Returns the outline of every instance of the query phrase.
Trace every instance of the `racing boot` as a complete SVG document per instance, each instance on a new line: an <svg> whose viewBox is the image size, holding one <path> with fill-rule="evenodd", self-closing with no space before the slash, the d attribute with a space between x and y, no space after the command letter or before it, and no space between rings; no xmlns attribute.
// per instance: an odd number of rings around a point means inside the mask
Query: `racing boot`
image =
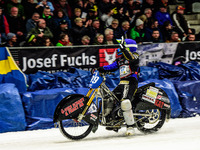
<svg viewBox="0 0 200 150"><path fill-rule="evenodd" d="M135 135L135 131L133 127L134 126L127 126L126 136L130 136Z"/></svg>
<svg viewBox="0 0 200 150"><path fill-rule="evenodd" d="M125 121L127 125L127 128L126 135L130 136L128 135L134 135L135 132L134 131L133 124L134 126L134 119L132 110L132 106L130 100L128 99L124 99L123 101L122 99L121 106L122 111L123 109L123 114Z"/></svg>

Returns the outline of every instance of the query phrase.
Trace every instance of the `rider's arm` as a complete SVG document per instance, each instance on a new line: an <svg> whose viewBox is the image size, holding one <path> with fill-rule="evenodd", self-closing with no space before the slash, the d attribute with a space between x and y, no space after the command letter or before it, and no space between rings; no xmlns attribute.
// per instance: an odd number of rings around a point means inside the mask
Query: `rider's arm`
<svg viewBox="0 0 200 150"><path fill-rule="evenodd" d="M126 60L127 59L129 61L138 59L139 55L138 53L135 53L137 52L132 53L129 51L125 49L121 51L123 52L122 53Z"/></svg>
<svg viewBox="0 0 200 150"><path fill-rule="evenodd" d="M116 71L118 68L118 64L116 60L114 63L113 61L113 63L109 65L103 66L104 70L109 71Z"/></svg>

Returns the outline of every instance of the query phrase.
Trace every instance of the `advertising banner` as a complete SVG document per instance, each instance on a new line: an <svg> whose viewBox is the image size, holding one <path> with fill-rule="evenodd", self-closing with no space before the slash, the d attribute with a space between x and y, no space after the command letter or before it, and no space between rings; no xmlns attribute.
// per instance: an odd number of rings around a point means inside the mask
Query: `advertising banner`
<svg viewBox="0 0 200 150"><path fill-rule="evenodd" d="M200 63L200 44L198 43L180 43L177 48L174 58L174 60L178 61L179 59L183 59L186 61L184 62L193 61L198 61L196 62Z"/></svg>
<svg viewBox="0 0 200 150"><path fill-rule="evenodd" d="M38 71L46 71L50 72L65 71L70 67L74 67L79 68L85 70L89 70L92 68L97 68L97 67L105 65L110 64L116 59L116 55L115 50L117 49L112 47L106 46L98 47L94 47L90 46L92 47L67 47L63 48L59 47L49 48L44 48L24 49L26 48L20 49L19 54L20 67L24 73L28 74L35 73Z"/></svg>
<svg viewBox="0 0 200 150"><path fill-rule="evenodd" d="M155 63L158 62L164 62L170 64L172 64L174 55L176 51L178 43L154 43L156 44L139 45L138 48L137 52L140 54L140 66L147 66L149 62Z"/></svg>
<svg viewBox="0 0 200 150"><path fill-rule="evenodd" d="M49 72L63 71L67 70L68 67L75 67L84 69L86 68L93 67L97 67L99 62L98 61L98 48L93 48L87 47L89 48L49 48L21 49L20 52L20 66L23 72L28 74L31 73L35 73L40 70L43 71L51 71Z"/></svg>

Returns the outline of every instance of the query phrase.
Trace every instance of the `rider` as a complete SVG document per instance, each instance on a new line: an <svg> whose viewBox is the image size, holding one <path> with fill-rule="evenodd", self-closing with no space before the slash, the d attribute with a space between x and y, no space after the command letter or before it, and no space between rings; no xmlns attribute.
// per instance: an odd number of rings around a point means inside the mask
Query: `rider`
<svg viewBox="0 0 200 150"><path fill-rule="evenodd" d="M125 44L127 45L121 44L120 45L120 49L116 50L119 57L116 60L116 61L109 65L101 67L98 68L99 72L114 71L118 69L120 70L120 82L117 87L113 90L114 94L120 99L121 99L121 110L122 108L124 118L127 125L127 128L126 135L132 135L134 134L134 130L133 126L134 122L132 107L131 100L135 94L137 90L138 84L138 74L140 70L139 65L139 55L136 51L137 49L137 45L135 41L131 39L125 39Z"/></svg>

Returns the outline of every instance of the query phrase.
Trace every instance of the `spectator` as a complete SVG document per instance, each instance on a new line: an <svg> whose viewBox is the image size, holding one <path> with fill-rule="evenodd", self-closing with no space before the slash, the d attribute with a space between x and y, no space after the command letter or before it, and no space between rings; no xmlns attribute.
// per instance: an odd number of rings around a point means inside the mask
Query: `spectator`
<svg viewBox="0 0 200 150"><path fill-rule="evenodd" d="M72 46L72 44L69 39L69 36L66 34L65 33L61 33L59 37L59 40L57 44L55 45L58 46Z"/></svg>
<svg viewBox="0 0 200 150"><path fill-rule="evenodd" d="M98 8L95 2L95 0L87 0L84 6L85 8L85 12L88 13L90 13L88 12L92 9L97 10Z"/></svg>
<svg viewBox="0 0 200 150"><path fill-rule="evenodd" d="M139 1L135 1L134 3L134 0L128 0L127 3L127 7L129 15L130 24L133 24L131 23L135 22L136 19L139 15L141 11L141 2Z"/></svg>
<svg viewBox="0 0 200 150"><path fill-rule="evenodd" d="M119 25L119 21L116 19L115 18L112 22L112 23L108 28L112 29L113 30L114 38L116 39L120 39L122 35L122 31L120 26Z"/></svg>
<svg viewBox="0 0 200 150"><path fill-rule="evenodd" d="M125 15L127 12L127 5L124 0L116 0L115 5L116 6L118 11L117 10L117 15L119 13ZM122 12L120 12L121 9ZM117 17L117 19L118 19L118 18Z"/></svg>
<svg viewBox="0 0 200 150"><path fill-rule="evenodd" d="M168 0L155 0L155 12L159 11L159 9L162 5L162 7L166 7L168 14L169 12L168 7L169 3L168 5Z"/></svg>
<svg viewBox="0 0 200 150"><path fill-rule="evenodd" d="M173 31L169 40L166 41L166 43L177 42L181 42L181 41L177 32Z"/></svg>
<svg viewBox="0 0 200 150"><path fill-rule="evenodd" d="M59 39L60 34L62 34L63 33L68 35L69 36L69 40L73 43L73 39L72 38L70 29L68 27L67 21L63 20L62 20L57 28L55 33L54 34L53 44L54 42L56 44Z"/></svg>
<svg viewBox="0 0 200 150"><path fill-rule="evenodd" d="M164 5L160 6L159 10L160 11L156 12L155 17L158 21L159 26L163 26L164 22L166 21L170 21L171 25L173 25L170 15L167 11L167 10L166 6L162 6Z"/></svg>
<svg viewBox="0 0 200 150"><path fill-rule="evenodd" d="M57 11L61 9L62 9L65 15L66 16L70 18L72 17L72 13L71 8L67 1L68 0L58 0L58 4L57 2L54 7L55 9L55 11Z"/></svg>
<svg viewBox="0 0 200 150"><path fill-rule="evenodd" d="M71 25L71 20L66 16L65 15L62 9L61 9L56 12L54 20L55 20L56 26L59 26L61 21L65 20L67 23L69 30L72 26Z"/></svg>
<svg viewBox="0 0 200 150"><path fill-rule="evenodd" d="M114 4L115 1L111 0L112 1L108 0L100 0L99 4L98 7L99 5L100 17L102 14L106 14L108 11L109 10L113 8L114 8L115 5Z"/></svg>
<svg viewBox="0 0 200 150"><path fill-rule="evenodd" d="M52 3L47 0L40 0L40 3L39 1L36 7L39 11L41 14L47 6L48 8L49 6L50 11L50 15L53 16L54 14L53 15L54 10L54 7Z"/></svg>
<svg viewBox="0 0 200 150"><path fill-rule="evenodd" d="M117 39L114 39L113 30L108 28L107 29L106 28L104 32L105 38L105 44L110 45L117 44L119 43L115 40Z"/></svg>
<svg viewBox="0 0 200 150"><path fill-rule="evenodd" d="M153 21L150 26L149 26L144 29L145 31L145 40L147 41L151 41L151 37L152 37L153 30L157 29L159 31L160 39L163 40L162 34L161 31L158 26L159 25L157 20L156 19L154 20Z"/></svg>
<svg viewBox="0 0 200 150"><path fill-rule="evenodd" d="M104 35L99 33L98 32L94 40L93 45L103 45L104 43Z"/></svg>
<svg viewBox="0 0 200 150"><path fill-rule="evenodd" d="M118 19L119 23L119 26L123 25L122 24L122 22L127 21L129 21L129 17L127 13L125 15L124 13L124 9L123 11L124 7L118 7L117 10L117 14L115 14L114 13L113 18Z"/></svg>
<svg viewBox="0 0 200 150"><path fill-rule="evenodd" d="M24 40L25 40L25 23L23 19L21 18L23 17L19 17L18 14L18 8L16 7L12 7L10 13L10 14L11 15L7 16L7 20L9 25L10 32L11 32L15 34L16 34L18 41L20 42Z"/></svg>
<svg viewBox="0 0 200 150"><path fill-rule="evenodd" d="M106 27L109 27L114 19L113 16L114 13L113 12L112 8L109 8L101 17L101 19L104 23Z"/></svg>
<svg viewBox="0 0 200 150"><path fill-rule="evenodd" d="M121 30L121 36L122 36L126 39L131 37L128 35L130 35L129 31L130 27L130 23L128 21L124 21L123 23L122 21Z"/></svg>
<svg viewBox="0 0 200 150"><path fill-rule="evenodd" d="M130 34L131 39L135 40L137 43L142 43L144 40L145 34L143 29L144 27L144 23L141 19L137 19L136 22L136 26L131 29Z"/></svg>
<svg viewBox="0 0 200 150"><path fill-rule="evenodd" d="M27 37L26 41L21 42L20 45L21 47L25 47L23 46L28 47L33 47L38 46L37 39L35 35L31 35L31 34Z"/></svg>
<svg viewBox="0 0 200 150"><path fill-rule="evenodd" d="M90 39L92 39L88 36L86 35L82 37L81 40L81 45L89 45L90 43Z"/></svg>
<svg viewBox="0 0 200 150"><path fill-rule="evenodd" d="M46 26L50 29L52 33L54 33L56 28L56 23L52 16L51 15L50 8L47 6L46 6L43 11L42 17L46 22Z"/></svg>
<svg viewBox="0 0 200 150"><path fill-rule="evenodd" d="M152 9L151 10L154 17L155 11L156 13L155 7L154 0L143 0L141 11L144 12L146 8Z"/></svg>
<svg viewBox="0 0 200 150"><path fill-rule="evenodd" d="M75 10L77 8L81 9L81 12L83 12L85 8L84 9L83 0L76 0L74 6L73 10ZM73 20L76 18L72 19Z"/></svg>
<svg viewBox="0 0 200 150"><path fill-rule="evenodd" d="M24 9L23 4L22 6L19 2L18 4L18 0L11 0L11 1L7 3L7 14L11 14L11 8L16 7L18 8L18 17L21 17L24 21L25 19Z"/></svg>
<svg viewBox="0 0 200 150"><path fill-rule="evenodd" d="M186 38L185 41L196 41L196 37L195 34L191 33L189 33Z"/></svg>
<svg viewBox="0 0 200 150"><path fill-rule="evenodd" d="M8 24L6 16L3 14L3 8L0 7L0 45L1 43L6 41L6 35L10 32L9 29L9 24Z"/></svg>
<svg viewBox="0 0 200 150"><path fill-rule="evenodd" d="M5 45L2 46L6 47L18 47L19 46L17 41L17 37L16 34L12 33L8 33L7 36L7 43L6 41Z"/></svg>
<svg viewBox="0 0 200 150"><path fill-rule="evenodd" d="M44 37L47 37L51 39L53 38L53 35L49 28L46 26L46 21L43 19L39 19L38 24L35 28L32 28L30 32L29 31L28 36L32 34L35 35L38 40L38 42L41 42ZM40 45L42 44L40 43L39 43Z"/></svg>
<svg viewBox="0 0 200 150"><path fill-rule="evenodd" d="M170 40L172 32L175 31L176 31L173 27L169 21L166 21L163 25L163 27L161 29L163 38L163 42L164 41Z"/></svg>
<svg viewBox="0 0 200 150"><path fill-rule="evenodd" d="M92 20L97 19L99 19L98 15L98 11L97 7L96 7L89 9L87 15L86 14L86 19L82 16L84 18L81 18L85 20L84 21Z"/></svg>
<svg viewBox="0 0 200 150"><path fill-rule="evenodd" d="M42 40L43 42L42 41L42 46L48 46L46 47L53 46L54 46L52 43L50 38L49 37L45 37L45 35Z"/></svg>
<svg viewBox="0 0 200 150"><path fill-rule="evenodd" d="M151 25L151 23L154 18L152 16L152 10L150 8L146 8L144 11L144 14L138 17L137 19L141 19L144 23L144 27L148 26L150 23Z"/></svg>
<svg viewBox="0 0 200 150"><path fill-rule="evenodd" d="M97 18L96 20L93 20L92 24L89 28L89 34L88 34L91 39L91 43L93 43L94 38L95 38L97 33L103 33L103 32L100 28L100 22Z"/></svg>
<svg viewBox="0 0 200 150"><path fill-rule="evenodd" d="M74 11L74 13L71 20L74 20L77 18L81 18L81 16L82 12L80 8L75 8ZM72 26L74 26L76 24L72 21ZM82 21L83 21L83 20L82 19Z"/></svg>
<svg viewBox="0 0 200 150"><path fill-rule="evenodd" d="M37 24L40 18L40 17L39 13L34 13L32 16L32 18L27 20L26 25L26 29L27 33L30 32L31 29L36 27Z"/></svg>
<svg viewBox="0 0 200 150"><path fill-rule="evenodd" d="M186 37L188 33L192 33L192 31L190 27L190 25L187 20L186 20L184 16L184 12L185 8L181 6L177 6L176 8L176 12L175 10L172 14L173 25L177 28L178 32L178 33L180 36L180 38Z"/></svg>
<svg viewBox="0 0 200 150"><path fill-rule="evenodd" d="M37 4L33 1L35 0L27 0L26 2L25 0L23 6L25 6L24 9L26 20L27 20L31 18L35 12L39 12L38 11L36 8Z"/></svg>
<svg viewBox="0 0 200 150"><path fill-rule="evenodd" d="M77 18L73 21L75 21L75 26L71 28L71 34L73 38L74 45L77 45L81 43L81 39L83 36L88 34L88 28L87 28L90 23L89 21L85 23L87 24L84 26L83 25L82 19L81 18Z"/></svg>
<svg viewBox="0 0 200 150"><path fill-rule="evenodd" d="M158 29L154 29L152 33L151 40L150 38L149 42L158 43L164 42L163 41L160 37L160 33Z"/></svg>

